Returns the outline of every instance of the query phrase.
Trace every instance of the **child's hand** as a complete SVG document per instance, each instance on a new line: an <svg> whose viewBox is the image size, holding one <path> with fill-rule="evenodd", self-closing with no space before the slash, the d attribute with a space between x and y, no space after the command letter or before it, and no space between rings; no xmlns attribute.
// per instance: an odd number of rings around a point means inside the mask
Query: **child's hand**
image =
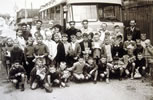
<svg viewBox="0 0 153 100"><path fill-rule="evenodd" d="M79 57L74 57L74 60L77 60L78 58Z"/></svg>
<svg viewBox="0 0 153 100"><path fill-rule="evenodd" d="M16 77L21 75L21 73L18 73L14 75L16 76Z"/></svg>
<svg viewBox="0 0 153 100"><path fill-rule="evenodd" d="M141 68L144 70L147 68L144 66Z"/></svg>
<svg viewBox="0 0 153 100"><path fill-rule="evenodd" d="M26 62L27 66L29 64L27 60Z"/></svg>

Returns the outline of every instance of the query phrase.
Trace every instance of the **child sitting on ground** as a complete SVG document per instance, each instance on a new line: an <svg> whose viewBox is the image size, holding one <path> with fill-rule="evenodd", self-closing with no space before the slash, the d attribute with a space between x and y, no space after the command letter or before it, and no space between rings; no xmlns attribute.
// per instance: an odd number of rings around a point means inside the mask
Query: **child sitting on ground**
<svg viewBox="0 0 153 100"><path fill-rule="evenodd" d="M60 62L59 75L60 75L61 85L63 87L68 87L69 86L68 83L69 80L71 75L70 71L68 71L66 62Z"/></svg>
<svg viewBox="0 0 153 100"><path fill-rule="evenodd" d="M125 68L126 77L128 77L130 75L132 80L133 79L134 79L135 66L135 62L136 58L133 52L134 51L133 48L128 48L128 54L123 56L124 61L126 68L125 66L126 70Z"/></svg>
<svg viewBox="0 0 153 100"><path fill-rule="evenodd" d="M87 64L84 59L83 57L80 57L78 61L74 63L72 67L70 68L68 68L68 70L73 72L73 76L76 81L80 82L84 80L85 78L85 76L83 74L83 70L86 65L87 67Z"/></svg>
<svg viewBox="0 0 153 100"><path fill-rule="evenodd" d="M19 89L20 85L21 87L21 91L24 91L25 87L24 86L25 84L26 72L23 66L22 65L21 66L19 62L15 62L12 66L9 73L9 78L12 83L15 84L16 89Z"/></svg>
<svg viewBox="0 0 153 100"><path fill-rule="evenodd" d="M46 92L52 92L52 88L50 88L48 83L47 83L45 79L47 72L47 68L43 63L43 58L38 58L37 57L35 66L31 72L30 76L30 80L31 84L29 85L31 85L31 89L34 90L38 88L38 87L45 88Z"/></svg>
<svg viewBox="0 0 153 100"><path fill-rule="evenodd" d="M101 80L106 79L106 83L109 83L110 70L109 65L107 62L107 59L103 54L100 60L99 59L98 68L98 78Z"/></svg>
<svg viewBox="0 0 153 100"><path fill-rule="evenodd" d="M135 71L135 76L134 74L135 78L137 78L139 73L141 74L140 78L142 76L143 79L142 80L143 83L146 76L146 71L145 73L146 67L146 61L141 52L137 54L136 60L135 63L136 64L135 68L136 66Z"/></svg>
<svg viewBox="0 0 153 100"><path fill-rule="evenodd" d="M49 66L49 68L47 72L46 78L47 84L48 82L50 87L55 86L61 86L61 82L59 73L56 68L55 65L51 65L53 66Z"/></svg>
<svg viewBox="0 0 153 100"><path fill-rule="evenodd" d="M89 57L88 62L87 60L88 65L84 67L84 72L85 80L93 80L96 85L97 79L97 74L98 74L96 62L95 63L92 57Z"/></svg>

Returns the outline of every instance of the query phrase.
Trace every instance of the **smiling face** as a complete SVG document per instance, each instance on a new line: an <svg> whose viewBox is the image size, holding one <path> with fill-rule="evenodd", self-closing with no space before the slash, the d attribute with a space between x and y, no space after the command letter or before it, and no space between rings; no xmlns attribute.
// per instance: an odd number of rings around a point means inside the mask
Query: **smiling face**
<svg viewBox="0 0 153 100"><path fill-rule="evenodd" d="M18 35L16 36L22 36L23 34L22 30L18 30L16 34Z"/></svg>
<svg viewBox="0 0 153 100"><path fill-rule="evenodd" d="M105 23L104 23L102 25L101 23L101 28L104 32L107 28L107 24Z"/></svg>
<svg viewBox="0 0 153 100"><path fill-rule="evenodd" d="M36 27L39 31L42 25L42 22L38 21L36 24Z"/></svg>
<svg viewBox="0 0 153 100"><path fill-rule="evenodd" d="M86 29L88 28L88 22L84 21L83 23L82 21L83 28Z"/></svg>
<svg viewBox="0 0 153 100"><path fill-rule="evenodd" d="M75 22L71 22L69 23L70 27L70 28L74 28L75 26Z"/></svg>

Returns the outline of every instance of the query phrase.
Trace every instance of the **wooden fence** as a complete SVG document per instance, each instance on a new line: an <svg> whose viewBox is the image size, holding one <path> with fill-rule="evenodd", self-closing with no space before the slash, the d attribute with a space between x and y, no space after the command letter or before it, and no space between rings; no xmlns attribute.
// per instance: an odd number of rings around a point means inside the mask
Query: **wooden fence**
<svg viewBox="0 0 153 100"><path fill-rule="evenodd" d="M128 26L129 20L133 19L137 21L137 25L140 29L142 33L143 32L147 33L147 38L151 39L152 44L153 42L153 1L149 2L138 2L134 4L131 4L127 6L126 5L123 13L124 19L123 17L125 25L126 26Z"/></svg>

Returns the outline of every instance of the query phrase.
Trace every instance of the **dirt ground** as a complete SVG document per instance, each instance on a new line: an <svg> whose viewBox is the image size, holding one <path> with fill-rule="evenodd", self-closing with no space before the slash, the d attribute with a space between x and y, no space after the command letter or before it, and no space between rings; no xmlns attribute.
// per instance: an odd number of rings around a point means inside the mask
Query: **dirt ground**
<svg viewBox="0 0 153 100"><path fill-rule="evenodd" d="M53 88L53 92L51 93L46 93L44 89L40 89L34 90L29 89L29 85L26 84L26 88L25 91L21 92L20 90L16 90L10 82L9 84L6 80L6 73L4 69L1 69L0 74L0 100L153 100L153 88L148 81L142 83L141 80L132 80L128 79L120 81L116 79L111 80L109 85L104 82L99 82L96 84L91 83L93 82L83 83L79 83L81 84L70 82L70 87L64 88Z"/></svg>

